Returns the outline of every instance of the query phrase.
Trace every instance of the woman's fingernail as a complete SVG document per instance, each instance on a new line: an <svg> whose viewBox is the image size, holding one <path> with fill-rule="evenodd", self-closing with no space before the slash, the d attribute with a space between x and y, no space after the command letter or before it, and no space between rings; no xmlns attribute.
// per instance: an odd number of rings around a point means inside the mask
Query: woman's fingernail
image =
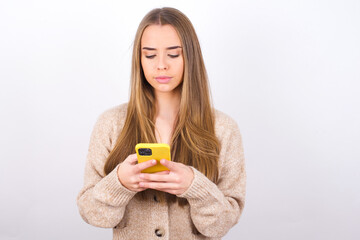
<svg viewBox="0 0 360 240"><path fill-rule="evenodd" d="M156 160L154 160L153 159L152 164L156 164Z"/></svg>

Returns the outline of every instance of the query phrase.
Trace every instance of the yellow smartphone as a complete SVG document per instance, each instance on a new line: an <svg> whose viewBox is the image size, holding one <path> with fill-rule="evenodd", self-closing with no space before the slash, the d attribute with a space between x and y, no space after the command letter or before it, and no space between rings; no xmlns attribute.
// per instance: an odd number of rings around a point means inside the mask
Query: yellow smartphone
<svg viewBox="0 0 360 240"><path fill-rule="evenodd" d="M152 143L140 143L135 146L135 148L137 155L138 163L139 163L154 159L157 160L157 165L148 168L142 171L144 173L154 173L156 172L170 170L164 166L160 164L160 159L165 159L171 161L170 147L168 144Z"/></svg>

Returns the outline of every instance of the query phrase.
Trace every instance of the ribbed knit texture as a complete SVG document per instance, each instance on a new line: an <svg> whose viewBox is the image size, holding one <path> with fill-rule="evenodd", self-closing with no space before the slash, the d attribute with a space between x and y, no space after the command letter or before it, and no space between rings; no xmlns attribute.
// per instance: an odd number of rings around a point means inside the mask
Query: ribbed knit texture
<svg viewBox="0 0 360 240"><path fill-rule="evenodd" d="M215 112L215 132L221 143L221 148L219 162L219 180L216 185L195 168L191 167L194 173L194 179L187 191L177 197L186 198L189 204L181 207L176 203L162 203L156 201L156 191L152 191L155 198L148 201L141 201L134 197L136 193L125 188L119 181L116 168L106 176L103 169L107 157L114 146L125 121L127 104L123 104L104 112L98 119L91 136L87 160L85 168L84 185L77 198L77 202L81 216L88 223L95 226L107 228L113 228L113 239L127 240L170 239L219 239L227 233L229 229L237 223L244 207L246 178L244 158L241 136L235 121L225 114L217 110ZM159 233L163 236L158 237Z"/></svg>

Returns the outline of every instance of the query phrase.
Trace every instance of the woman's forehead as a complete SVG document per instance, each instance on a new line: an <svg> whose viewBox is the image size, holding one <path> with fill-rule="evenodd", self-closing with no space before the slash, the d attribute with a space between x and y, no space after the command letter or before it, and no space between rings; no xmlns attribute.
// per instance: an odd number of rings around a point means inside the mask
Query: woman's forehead
<svg viewBox="0 0 360 240"><path fill-rule="evenodd" d="M172 25L167 24L165 25L150 25L146 27L143 33L141 40L141 48L145 47L158 49L163 48L168 48L174 46L181 46L181 41L175 29Z"/></svg>

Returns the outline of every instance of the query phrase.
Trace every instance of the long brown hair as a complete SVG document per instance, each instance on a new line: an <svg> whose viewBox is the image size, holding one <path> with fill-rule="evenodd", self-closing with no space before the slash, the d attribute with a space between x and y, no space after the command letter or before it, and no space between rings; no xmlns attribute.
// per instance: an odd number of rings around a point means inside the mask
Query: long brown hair
<svg viewBox="0 0 360 240"><path fill-rule="evenodd" d="M126 159L128 155L133 154L136 143L157 143L155 135L155 97L153 89L150 84L146 81L141 64L141 41L142 35L146 27L150 25L163 25L170 24L175 28L181 41L183 49L184 65L183 81L179 87L181 88L181 98L179 111L171 140L171 148L172 160L178 162L194 167L204 174L212 181L216 183L218 179L218 161L220 149L220 144L215 134L215 119L213 109L210 100L210 94L207 75L198 39L194 29L190 21L183 13L176 9L172 8L153 9L144 17L139 26L135 37L132 58L131 81L131 90L130 99L127 108L127 114L124 126L113 149L107 159L104 169L105 173L109 174L118 164ZM163 200L165 195L161 194L160 198ZM146 191L141 194L146 197ZM176 199L168 196L168 199Z"/></svg>

